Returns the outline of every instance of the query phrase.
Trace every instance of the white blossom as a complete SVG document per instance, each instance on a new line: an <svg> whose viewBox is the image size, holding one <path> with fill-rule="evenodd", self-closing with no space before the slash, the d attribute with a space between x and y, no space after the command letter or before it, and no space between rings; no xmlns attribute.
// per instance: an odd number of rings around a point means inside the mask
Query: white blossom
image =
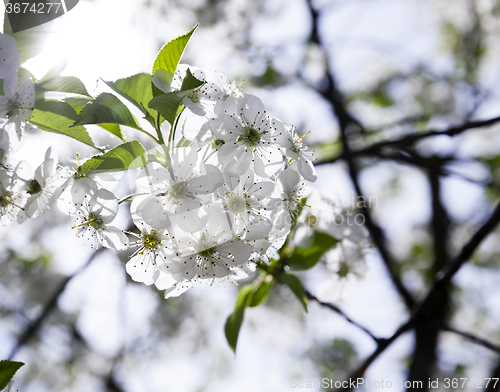
<svg viewBox="0 0 500 392"><path fill-rule="evenodd" d="M1 225L0 230L0 236L5 235L15 221L22 222L26 217L24 206L28 196L27 192L28 188L25 182L19 175L22 162L20 162L13 171L0 168L0 221Z"/></svg>
<svg viewBox="0 0 500 392"><path fill-rule="evenodd" d="M135 181L139 192L150 194L137 208L137 212L145 222L155 228L160 229L166 228L169 224L169 215L185 213L189 211L197 211L203 213L202 207L206 203L202 200L202 196L210 194L221 185L223 181L221 172L217 167L199 162L196 149L177 148L172 155L172 167L169 169L155 162L148 164L141 172ZM201 227L204 223L196 212L190 215L193 221L185 220L185 230L195 230Z"/></svg>
<svg viewBox="0 0 500 392"><path fill-rule="evenodd" d="M313 163L313 152L309 150L307 145L303 141L303 137L299 135L293 125L288 126L285 126L286 130L287 141L285 147L282 151L287 157L292 158L297 161L298 170L303 177L307 180L313 182L318 178Z"/></svg>
<svg viewBox="0 0 500 392"><path fill-rule="evenodd" d="M256 181L252 171L249 171L240 177L238 174L225 173L225 183L222 192L225 207L228 211L232 226L236 236L240 236L247 240L265 239L271 229L272 224L269 218L264 215L265 211L273 209L276 204L276 200L270 198L275 188L274 182L268 181Z"/></svg>
<svg viewBox="0 0 500 392"><path fill-rule="evenodd" d="M171 276L175 282L171 286L166 288L166 298L178 293L178 286L188 289L193 281L208 279L214 280L229 277L240 278L248 276L249 271L246 267L253 250L252 246L240 240L231 239L232 236L225 213L221 210L211 209L206 226L200 231L193 233L185 233L181 236L176 237L174 255L166 260L160 269Z"/></svg>
<svg viewBox="0 0 500 392"><path fill-rule="evenodd" d="M76 200L81 201L74 204L74 208L69 214L75 218L75 223L72 228L77 229L77 236L80 237L88 236L89 241L92 237L99 243L106 247L118 250L125 250L128 246L128 240L123 231L109 224L115 219L118 208L118 201L112 193L104 189L99 189L93 193L87 193L86 181L78 181L73 184L71 191L76 196ZM93 242L90 247L97 247ZM80 198L83 193L83 200Z"/></svg>
<svg viewBox="0 0 500 392"><path fill-rule="evenodd" d="M136 204L140 203L140 199L135 199L131 206L132 214L132 219L134 223L139 230L141 234L129 233L137 238L135 242L130 242L130 247L138 249L131 255L126 265L126 271L134 281L141 282L150 285L156 282L160 274L159 266L173 253L168 249L171 247L170 238L166 230L158 230L153 228L143 221L138 215L134 213Z"/></svg>
<svg viewBox="0 0 500 392"><path fill-rule="evenodd" d="M209 126L215 138L226 142L220 146L218 155L224 171L230 171L240 175L245 173L253 164L253 168L258 175L265 177L275 174L282 167L283 163L280 147L284 145L286 139L284 126L280 121L269 117L260 99L252 95L246 95L240 98L229 98L220 105L220 112L217 117L211 120Z"/></svg>
<svg viewBox="0 0 500 392"><path fill-rule="evenodd" d="M35 90L34 85L30 78L26 78L20 84L18 81L18 76L16 72L6 78L5 78L3 87L5 96L0 96L0 118L6 118L7 121L3 128L12 126L17 135L18 139L21 139L24 126L31 116L34 108L35 100Z"/></svg>
<svg viewBox="0 0 500 392"><path fill-rule="evenodd" d="M49 205L54 197L57 198L62 189L61 187L63 186L67 179L67 175L64 169L58 167L56 158L53 156L51 147L49 148L46 153L44 162L36 169L34 177L28 184L29 187L28 192L30 196L27 201L25 209L28 217L33 218L37 217L47 209L51 207Z"/></svg>

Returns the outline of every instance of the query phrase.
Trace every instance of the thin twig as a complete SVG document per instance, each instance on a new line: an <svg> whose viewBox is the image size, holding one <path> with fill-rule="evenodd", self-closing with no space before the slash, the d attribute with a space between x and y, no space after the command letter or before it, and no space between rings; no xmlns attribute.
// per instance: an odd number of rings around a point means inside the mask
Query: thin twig
<svg viewBox="0 0 500 392"><path fill-rule="evenodd" d="M500 345L493 343L468 332L458 330L450 326L435 319L431 319L430 324L442 330L450 332L458 335L470 340L474 343L482 346L499 354L500 354Z"/></svg>
<svg viewBox="0 0 500 392"><path fill-rule="evenodd" d="M353 320L348 316L339 308L335 305L330 303L326 303L321 301L315 296L305 289L305 293L308 299L316 301L320 305L328 308L332 310L341 316L347 321L355 326L359 329L363 331L371 337L375 342L380 343L383 339L377 337L365 327Z"/></svg>
<svg viewBox="0 0 500 392"><path fill-rule="evenodd" d="M411 134L398 139L380 142L373 144L370 146L357 150L345 151L338 156L331 159L320 161L316 161L314 165L320 165L329 163L333 163L339 160L345 160L359 156L376 155L383 149L388 147L399 148L406 147L418 141L429 137L445 135L451 136L455 136L467 130L481 128L486 126L493 125L500 122L500 116L485 120L468 122L459 126L449 128L442 131L432 130L422 133Z"/></svg>

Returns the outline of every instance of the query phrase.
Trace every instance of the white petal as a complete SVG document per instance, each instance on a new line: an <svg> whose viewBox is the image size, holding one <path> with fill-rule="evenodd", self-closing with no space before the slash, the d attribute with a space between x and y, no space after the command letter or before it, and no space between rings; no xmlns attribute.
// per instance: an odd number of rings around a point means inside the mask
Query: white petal
<svg viewBox="0 0 500 392"><path fill-rule="evenodd" d="M102 239L102 245L105 247L121 251L127 249L129 245L129 242L127 237L123 231L113 226L105 226L100 232Z"/></svg>
<svg viewBox="0 0 500 392"><path fill-rule="evenodd" d="M243 113L243 118L248 125L259 127L263 122L267 122L268 119L265 110L265 108L262 102L258 97L248 94L238 100L238 104Z"/></svg>
<svg viewBox="0 0 500 392"><path fill-rule="evenodd" d="M269 198L274 191L275 187L274 183L270 181L260 181L256 183L248 190L248 194L259 201L266 198Z"/></svg>
<svg viewBox="0 0 500 392"><path fill-rule="evenodd" d="M312 163L312 162L307 159L301 154L299 154L299 156L297 160L299 172L305 179L312 182L316 181L317 177L316 171Z"/></svg>
<svg viewBox="0 0 500 392"><path fill-rule="evenodd" d="M244 173L248 170L250 166L252 161L253 153L250 149L244 146L238 144L234 142L229 142L220 147L219 152L219 157L220 163L224 166L224 170L230 171L240 175Z"/></svg>
<svg viewBox="0 0 500 392"><path fill-rule="evenodd" d="M142 200L140 204L136 207L136 212L147 224L156 229L166 229L169 225L169 218L167 213L162 202L157 196L151 195Z"/></svg>
<svg viewBox="0 0 500 392"><path fill-rule="evenodd" d="M205 174L195 177L188 183L189 190L195 194L201 194L212 193L216 189L220 187L224 183L221 171L216 167L212 165L204 165Z"/></svg>
<svg viewBox="0 0 500 392"><path fill-rule="evenodd" d="M143 254L138 254L130 259L126 264L126 270L133 280L137 282L145 283L146 285L150 285L154 283L153 277L157 268L155 264L153 254L148 252L144 252Z"/></svg>
<svg viewBox="0 0 500 392"><path fill-rule="evenodd" d="M257 215L253 215L253 219L249 223L246 229L245 240L252 240L261 239L266 238L272 228L272 224L270 220L264 217Z"/></svg>
<svg viewBox="0 0 500 392"><path fill-rule="evenodd" d="M19 67L20 63L20 56L16 46L16 40L11 36L7 34L0 34L0 79L4 79L10 75L16 72Z"/></svg>
<svg viewBox="0 0 500 392"><path fill-rule="evenodd" d="M155 73L152 78L152 83L159 89L165 93L167 93L171 91L171 85L173 77L173 74L163 69L159 69L155 71Z"/></svg>
<svg viewBox="0 0 500 392"><path fill-rule="evenodd" d="M298 173L293 169L287 168L280 173L277 178L282 188L285 195L289 195L296 190L297 186L300 181L300 177Z"/></svg>
<svg viewBox="0 0 500 392"><path fill-rule="evenodd" d="M105 224L111 222L115 217L118 210L118 201L114 194L110 192L105 189L98 189L92 196L89 203L91 210L101 218Z"/></svg>
<svg viewBox="0 0 500 392"><path fill-rule="evenodd" d="M183 281L181 282L175 283L173 286L168 289L165 290L165 299L167 299L173 297L178 297L189 289L192 288L192 282L188 281Z"/></svg>
<svg viewBox="0 0 500 392"><path fill-rule="evenodd" d="M207 118L195 115L190 115L192 116L187 116L182 127L182 133L185 138L190 141L201 140L209 133L209 126Z"/></svg>
<svg viewBox="0 0 500 392"><path fill-rule="evenodd" d="M170 220L172 224L173 233L175 233L177 227L183 231L188 233L192 233L201 230L205 226L207 219L206 211L202 208L198 208L190 211L186 211L178 214L170 214Z"/></svg>

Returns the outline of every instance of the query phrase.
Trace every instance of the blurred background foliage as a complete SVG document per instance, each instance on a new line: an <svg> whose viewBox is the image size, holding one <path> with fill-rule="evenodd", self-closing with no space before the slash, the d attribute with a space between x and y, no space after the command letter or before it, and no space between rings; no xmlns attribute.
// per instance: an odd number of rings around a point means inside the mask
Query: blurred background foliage
<svg viewBox="0 0 500 392"><path fill-rule="evenodd" d="M260 96L272 114L297 128L317 154L319 179L314 186L326 195L352 195L339 123L323 94L329 85L328 72L332 73L346 109L363 126L349 131L349 148L362 151L377 143L500 116L500 2L496 0L317 0L311 5L302 0L194 0L190 1L160 0L135 1L83 0L66 18L80 18L92 33L72 32L81 41L81 55L103 67L114 59L94 57L84 48L99 48L101 37L122 41L121 32L128 28L149 43L142 49L129 45L129 53L109 51L116 57L115 76L101 75L106 81L128 75L127 63L138 63L136 72L147 72L156 51L168 40L189 30L196 23L201 24L185 55L184 62L225 72L243 83L244 90ZM62 214L52 214L16 228L2 242L0 257L0 356L6 357L21 342L14 358L27 363L16 375L18 389L23 392L48 391L289 391L291 380L345 379L375 348L377 343L332 311L313 302L307 315L286 287L274 287L265 306L247 310L236 356L229 350L223 335L224 320L233 309L237 288L199 287L176 299L163 300L162 293L131 281L124 271L125 258L104 250L95 255L75 238ZM499 124L465 131L456 136L435 136L396 146L388 145L357 156L362 190L379 198L373 212L374 220L383 228L397 275L414 298L421 298L427 291L444 259L456 254L486 218L500 196L500 143ZM426 367L417 362L420 348L437 352L428 377L500 377L498 354L458 334L442 331L433 343L421 341L427 325L415 333L407 333L369 368L365 376L373 380L407 380ZM455 278L437 320L500 345L500 232L493 232ZM367 255L369 274L352 295L336 305L379 337L389 337L408 315L375 248ZM330 273L321 265L300 275L308 291L313 292ZM79 61L70 57L67 72ZM90 16L102 13L105 18L93 20ZM96 76L89 73L90 88Z"/></svg>

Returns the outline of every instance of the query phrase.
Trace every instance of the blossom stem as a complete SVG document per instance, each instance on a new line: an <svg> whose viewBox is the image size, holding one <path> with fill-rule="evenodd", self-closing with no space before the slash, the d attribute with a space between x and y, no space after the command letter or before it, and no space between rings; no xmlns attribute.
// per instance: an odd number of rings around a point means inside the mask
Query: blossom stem
<svg viewBox="0 0 500 392"><path fill-rule="evenodd" d="M136 194L131 194L127 196L126 196L118 201L118 204L120 204L127 201L131 201L131 198L142 195L147 194L145 193L134 193Z"/></svg>
<svg viewBox="0 0 500 392"><path fill-rule="evenodd" d="M179 121L181 115L185 108L186 107L183 107L179 114L178 114L170 131L168 141L168 150L171 152L173 152L173 142L175 138L175 135L176 131Z"/></svg>
<svg viewBox="0 0 500 392"><path fill-rule="evenodd" d="M158 114L156 124L156 130L158 139L157 140L158 144L159 144L163 145L164 143L163 135L161 131L161 123L160 121L161 117L159 112Z"/></svg>
<svg viewBox="0 0 500 392"><path fill-rule="evenodd" d="M158 144L160 144L160 141L153 135L146 131L141 128L139 128L137 129L151 138Z"/></svg>

